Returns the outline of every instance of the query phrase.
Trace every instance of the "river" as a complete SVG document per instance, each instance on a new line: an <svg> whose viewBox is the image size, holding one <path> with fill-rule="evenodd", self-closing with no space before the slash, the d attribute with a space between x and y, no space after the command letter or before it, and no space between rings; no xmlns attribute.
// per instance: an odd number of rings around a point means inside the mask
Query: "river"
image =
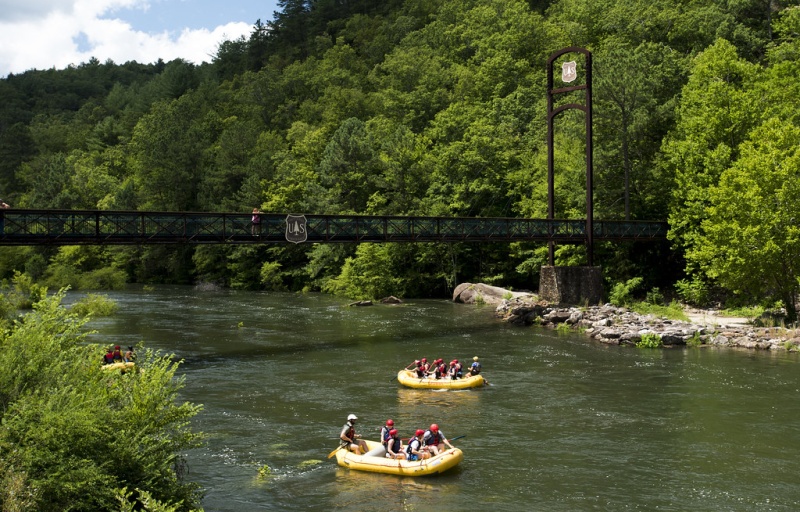
<svg viewBox="0 0 800 512"><path fill-rule="evenodd" d="M141 342L184 360L179 372L186 378L182 398L205 407L195 419L195 428L208 434L206 446L187 453L189 478L203 485L205 511L418 511L487 508L497 511L794 511L800 509L800 442L798 427L800 355L710 348L646 349L601 345L581 335L506 325L493 317L493 308L455 304L445 300L412 300L397 306L347 307L347 300L316 294L266 293L164 286L107 293L121 308L115 316L91 321L94 341L125 346ZM359 415L359 432L375 440L386 418L393 418L403 438L435 421L464 450L465 460L458 468L441 476L415 479L357 472L338 467L327 455L338 445L336 439L348 413ZM490 386L464 391L424 391L401 388L395 378L398 369L421 357L468 360L479 355ZM264 465L272 471L266 478L258 475ZM67 303L81 296L71 292Z"/></svg>

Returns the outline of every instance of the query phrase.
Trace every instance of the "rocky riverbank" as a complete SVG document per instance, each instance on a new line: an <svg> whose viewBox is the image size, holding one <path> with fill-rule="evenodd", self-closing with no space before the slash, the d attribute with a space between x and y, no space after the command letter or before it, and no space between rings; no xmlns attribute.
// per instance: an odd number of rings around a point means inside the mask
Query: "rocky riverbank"
<svg viewBox="0 0 800 512"><path fill-rule="evenodd" d="M689 322L660 318L653 315L643 315L609 304L585 307L566 307L544 303L531 293L507 291L501 288L478 284L464 283L455 289L453 300L457 302L487 304L496 307L495 314L504 321L521 326L539 325L544 327L575 330L584 333L590 338L606 344L635 346L650 334L658 335L664 347L672 347L684 345L730 347L763 350L800 350L800 332L778 327L758 327L748 324L745 319L721 317L710 311L688 311Z"/></svg>

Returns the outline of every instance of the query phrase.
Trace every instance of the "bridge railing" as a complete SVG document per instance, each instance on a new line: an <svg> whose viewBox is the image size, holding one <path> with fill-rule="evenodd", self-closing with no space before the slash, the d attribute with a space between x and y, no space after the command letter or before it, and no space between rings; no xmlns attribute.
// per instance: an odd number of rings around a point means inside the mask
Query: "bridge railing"
<svg viewBox="0 0 800 512"><path fill-rule="evenodd" d="M43 244L64 245L97 244L246 243L287 243L287 216L283 214L263 213L257 229L251 225L251 213L218 213L84 210L14 210L0 211L0 245L28 245ZM304 215L305 241L331 243L374 242L418 242L554 241L560 243L584 243L586 236L585 220L497 218L413 217L341 215ZM657 240L666 238L667 223L652 221L594 221L593 226L595 240Z"/></svg>

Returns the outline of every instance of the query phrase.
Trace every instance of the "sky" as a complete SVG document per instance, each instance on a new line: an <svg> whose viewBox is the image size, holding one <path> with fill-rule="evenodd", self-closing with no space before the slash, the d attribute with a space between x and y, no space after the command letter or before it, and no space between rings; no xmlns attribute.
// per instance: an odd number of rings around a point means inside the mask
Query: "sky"
<svg viewBox="0 0 800 512"><path fill-rule="evenodd" d="M86 62L94 56L101 62L111 60L118 64L133 61L146 64L162 59L167 62L178 57L197 64L210 61L221 41L249 35L257 19L265 22L272 19L279 0L0 0L0 77L5 78L10 73L20 73L32 69L61 69Z"/></svg>

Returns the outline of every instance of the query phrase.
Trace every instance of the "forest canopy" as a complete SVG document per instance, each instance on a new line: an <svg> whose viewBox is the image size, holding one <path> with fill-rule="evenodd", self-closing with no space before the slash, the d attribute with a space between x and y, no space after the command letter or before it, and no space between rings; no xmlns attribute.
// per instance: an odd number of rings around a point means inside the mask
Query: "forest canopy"
<svg viewBox="0 0 800 512"><path fill-rule="evenodd" d="M779 0L630 0L381 0L281 0L273 20L255 22L250 36L220 43L212 62L197 66L182 60L145 64L90 61L64 70L32 70L0 81L0 196L14 207L248 212L256 206L265 212L337 214L512 217L546 217L546 59L554 52L570 45L590 49L594 64L594 202L596 219L669 220L671 244L600 244L595 256L609 284L641 275L649 287L673 288L698 303L714 297L784 306L793 316L800 281L797 210L800 20L799 2ZM537 244L419 244L404 246L245 246L3 249L0 277L9 278L17 269L50 286L115 286L127 282L209 282L250 289L324 290L363 299L378 294L445 297L459 281L479 281L519 288L535 288L547 249ZM580 218L586 214L583 114L560 115L555 132L556 218ZM557 264L586 264L584 247L564 246L557 250Z"/></svg>

